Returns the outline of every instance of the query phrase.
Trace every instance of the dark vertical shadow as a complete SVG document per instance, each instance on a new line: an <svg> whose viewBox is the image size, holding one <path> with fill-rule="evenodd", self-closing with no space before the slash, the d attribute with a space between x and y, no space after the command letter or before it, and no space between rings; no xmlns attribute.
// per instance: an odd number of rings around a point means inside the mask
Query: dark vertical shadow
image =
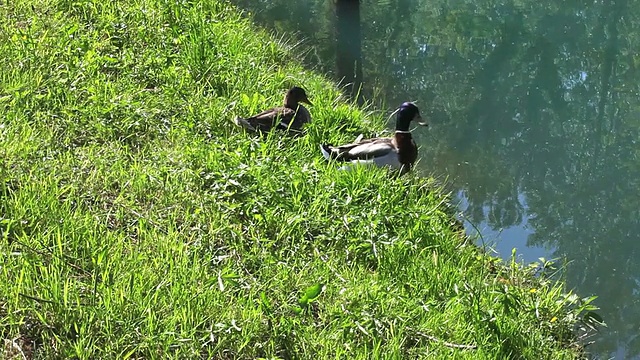
<svg viewBox="0 0 640 360"><path fill-rule="evenodd" d="M562 122L570 117L566 114L567 104L564 99L564 91L560 71L554 60L559 51L549 40L540 35L530 50L531 62L537 62L536 66L535 75L529 87L527 99L527 113L529 121L531 125L531 131L536 134L536 138L549 138L551 131L563 131Z"/></svg>
<svg viewBox="0 0 640 360"><path fill-rule="evenodd" d="M610 96L611 86L612 79L618 53L618 41L619 33L617 24L621 19L624 6L624 0L619 2L608 0L605 9L611 12L607 26L607 30L608 40L604 50L603 58L601 84L600 98L598 104L598 113L595 126L596 130L596 142L594 145L594 161L597 161L600 154L601 146L604 142L603 133L605 118L606 106Z"/></svg>
<svg viewBox="0 0 640 360"><path fill-rule="evenodd" d="M348 94L359 103L362 103L362 96L359 94L363 79L362 64L362 46L360 16L360 0L336 0L336 62L337 76L344 83Z"/></svg>
<svg viewBox="0 0 640 360"><path fill-rule="evenodd" d="M537 45L540 47L540 56L538 68L536 75L536 81L541 88L546 92L550 106L554 112L561 115L557 118L562 119L566 118L564 111L567 107L567 103L564 99L564 90L559 67L554 61L559 51L549 40L542 38Z"/></svg>

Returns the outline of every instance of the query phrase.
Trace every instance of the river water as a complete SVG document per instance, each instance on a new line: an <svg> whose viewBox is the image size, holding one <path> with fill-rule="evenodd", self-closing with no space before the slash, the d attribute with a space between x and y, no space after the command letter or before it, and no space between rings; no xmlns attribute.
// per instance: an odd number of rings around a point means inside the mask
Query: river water
<svg viewBox="0 0 640 360"><path fill-rule="evenodd" d="M640 4L626 0L578 1L524 0L500 2L489 0L361 0L359 29L341 32L342 36L357 35L355 58L361 57L363 96L390 110L405 100L415 100L431 123L429 130L416 133L416 142L421 146L419 171L442 179L456 197L469 234L479 235L479 244L490 245L502 258L510 258L514 247L520 261L531 262L541 257L557 260L557 264L566 266L562 279L581 296L597 295L596 305L608 326L592 339L595 343L587 348L595 358L640 358L640 99ZM336 54L346 51L337 47L335 0L237 0L233 1L264 27L298 42L304 64L337 79Z"/></svg>

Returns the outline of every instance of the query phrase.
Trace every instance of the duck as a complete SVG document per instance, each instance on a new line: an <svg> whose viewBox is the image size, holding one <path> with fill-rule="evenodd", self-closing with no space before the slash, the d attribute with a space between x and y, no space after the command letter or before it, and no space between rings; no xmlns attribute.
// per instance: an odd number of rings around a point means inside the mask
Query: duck
<svg viewBox="0 0 640 360"><path fill-rule="evenodd" d="M417 121L419 125L428 126L428 122L422 120L418 107L412 102L404 102L394 113L396 117L395 134L390 137L380 137L365 139L360 136L353 143L337 146L324 143L319 145L324 159L357 164L371 164L381 167L387 167L399 171L401 175L410 171L418 157L418 149L409 129L411 121Z"/></svg>
<svg viewBox="0 0 640 360"><path fill-rule="evenodd" d="M311 121L311 116L309 112L301 103L305 103L312 106L312 102L308 98L306 92L302 87L294 86L285 93L283 106L271 108L253 116L246 118L237 117L234 122L238 125L252 132L268 132L274 129L285 130L294 133L300 133L303 126Z"/></svg>

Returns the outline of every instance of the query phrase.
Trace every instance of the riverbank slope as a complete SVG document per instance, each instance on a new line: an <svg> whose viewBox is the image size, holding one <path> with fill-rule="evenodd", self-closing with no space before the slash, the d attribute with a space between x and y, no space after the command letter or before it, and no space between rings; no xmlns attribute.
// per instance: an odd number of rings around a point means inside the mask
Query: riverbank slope
<svg viewBox="0 0 640 360"><path fill-rule="evenodd" d="M432 180L411 174L397 179L376 168L345 172L323 162L317 145L322 141L337 143L384 129L384 117L379 114L369 114L345 101L330 81L299 66L288 44L261 31L224 1L15 1L0 6L0 107L3 113L0 130L0 328L5 358L347 358L351 359L390 358L572 358L581 355L571 330L588 305L537 273L539 268L524 268L483 255L460 231L451 215L450 200ZM279 104L285 90L294 84L305 87L315 106L309 107L314 119L303 138L249 136L231 122L233 118Z"/></svg>

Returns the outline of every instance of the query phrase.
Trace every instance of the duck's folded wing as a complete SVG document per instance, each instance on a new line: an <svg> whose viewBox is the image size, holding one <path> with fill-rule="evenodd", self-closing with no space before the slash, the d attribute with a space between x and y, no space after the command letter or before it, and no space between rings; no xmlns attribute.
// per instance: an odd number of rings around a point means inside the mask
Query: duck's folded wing
<svg viewBox="0 0 640 360"><path fill-rule="evenodd" d="M270 109L264 111L249 118L249 119L262 120L270 119L271 120L278 118L295 114L294 110L284 107L278 107Z"/></svg>
<svg viewBox="0 0 640 360"><path fill-rule="evenodd" d="M284 107L275 108L264 111L245 120L251 124L255 128L264 131L269 131L275 124L277 127L278 123L284 122L288 124L295 115L295 111L291 109Z"/></svg>
<svg viewBox="0 0 640 360"><path fill-rule="evenodd" d="M361 142L341 146L337 147L338 157L345 161L349 161L361 159L370 159L385 156L396 151L390 139L369 139Z"/></svg>

